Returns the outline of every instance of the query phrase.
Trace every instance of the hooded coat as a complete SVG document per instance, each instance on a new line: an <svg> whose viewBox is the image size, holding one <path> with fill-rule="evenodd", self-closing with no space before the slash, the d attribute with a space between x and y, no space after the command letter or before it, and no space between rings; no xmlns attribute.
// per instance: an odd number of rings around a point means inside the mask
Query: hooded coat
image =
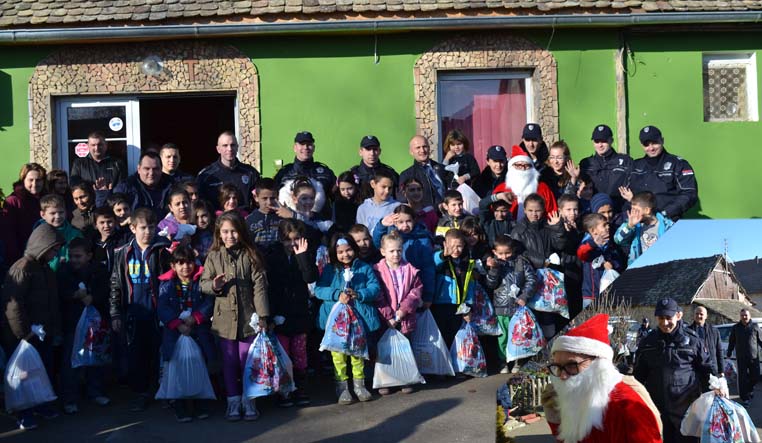
<svg viewBox="0 0 762 443"><path fill-rule="evenodd" d="M395 318L397 309L403 311L406 315L401 321L401 333L406 334L412 333L416 326L416 311L422 303L422 291L423 287L419 275L419 271L409 263L403 262L400 266L402 276L401 293L397 293L392 272L386 261L383 260L372 266L381 282L381 294L377 302L379 313L385 320L391 320Z"/></svg>
<svg viewBox="0 0 762 443"><path fill-rule="evenodd" d="M2 295L4 315L2 319L2 333L4 344L14 343L30 335L32 324L42 324L50 336L61 335L61 319L56 277L45 259L45 255L53 248L64 244L64 239L56 229L48 225L42 225L31 233L24 255L11 266L5 279Z"/></svg>

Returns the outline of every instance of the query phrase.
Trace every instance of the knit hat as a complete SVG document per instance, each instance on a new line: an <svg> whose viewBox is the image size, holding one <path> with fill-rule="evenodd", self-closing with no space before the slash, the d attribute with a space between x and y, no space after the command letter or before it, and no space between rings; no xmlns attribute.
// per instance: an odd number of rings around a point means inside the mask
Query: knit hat
<svg viewBox="0 0 762 443"><path fill-rule="evenodd" d="M557 337L552 345L551 354L560 351L586 355L611 360L613 357L613 350L610 344L608 333L608 324L609 316L606 314L597 314L586 321L579 326L568 331L565 335Z"/></svg>
<svg viewBox="0 0 762 443"><path fill-rule="evenodd" d="M590 202L591 212L596 214L600 208L606 205L610 205L613 209L613 201L609 195L604 193L597 193L591 198Z"/></svg>
<svg viewBox="0 0 762 443"><path fill-rule="evenodd" d="M509 167L518 162L524 162L533 165L533 162L531 158L524 150L524 149L517 145L513 145L511 149L511 156L508 162Z"/></svg>

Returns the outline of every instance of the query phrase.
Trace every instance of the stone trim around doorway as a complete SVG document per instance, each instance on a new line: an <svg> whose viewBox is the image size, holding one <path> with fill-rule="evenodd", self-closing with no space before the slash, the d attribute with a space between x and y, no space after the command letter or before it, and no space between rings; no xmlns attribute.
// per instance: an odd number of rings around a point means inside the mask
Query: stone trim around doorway
<svg viewBox="0 0 762 443"><path fill-rule="evenodd" d="M557 65L556 61L550 52L540 47L530 40L507 33L472 33L459 35L441 42L423 54L415 64L414 73L417 133L428 138L433 148L439 146L440 141L436 91L439 71L451 71L507 70L511 69L532 71L532 77L534 114L543 131L543 137L547 140L558 140L558 110ZM521 134L516 134L516 142L520 141ZM435 155L439 150L432 148Z"/></svg>
<svg viewBox="0 0 762 443"><path fill-rule="evenodd" d="M59 97L95 95L108 96L165 93L232 92L237 93L238 111L239 154L242 161L260 168L261 138L258 73L251 59L232 46L198 41L188 42L169 41L153 43L130 43L66 47L56 51L38 63L30 82L29 95L31 119L30 140L31 160L49 168L55 165L61 147L57 146L54 100ZM142 60L151 55L158 56L163 62L163 71L157 76L148 76L141 71Z"/></svg>

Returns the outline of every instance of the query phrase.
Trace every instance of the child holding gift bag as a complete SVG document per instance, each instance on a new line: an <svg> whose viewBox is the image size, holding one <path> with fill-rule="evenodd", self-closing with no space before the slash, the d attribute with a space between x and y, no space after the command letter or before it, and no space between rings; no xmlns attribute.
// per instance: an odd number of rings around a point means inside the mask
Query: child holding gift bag
<svg viewBox="0 0 762 443"><path fill-rule="evenodd" d="M401 237L395 230L381 238L381 253L385 258L373 266L381 283L381 293L377 303L379 313L386 321L390 328L399 328L404 335L409 338L416 328L416 310L422 303L422 291L423 287L417 269L403 259L402 249L403 241ZM400 390L404 393L411 393L414 389L408 385ZM390 392L389 388L381 388L378 393L387 396Z"/></svg>
<svg viewBox="0 0 762 443"><path fill-rule="evenodd" d="M223 369L223 377L227 399L226 420L231 421L239 421L242 417L241 409L243 408L243 419L249 421L255 420L260 416L253 399L242 401L242 375L249 349L255 335L253 328L248 324L253 313L258 313L260 326L265 330L270 312L269 301L267 295L267 282L263 260L251 242L242 217L237 211L229 211L220 215L215 226L214 240L206 259L201 281L201 289L204 295L215 297L211 331L219 337Z"/></svg>
<svg viewBox="0 0 762 443"><path fill-rule="evenodd" d="M380 324L375 304L380 291L379 283L370 265L356 258L359 250L351 236L344 234L335 234L330 242L329 253L331 266L326 266L315 288L315 296L324 301L320 309L318 327L327 330L332 326L327 324L331 312L336 302L350 306L359 318L365 335L366 342L373 332L379 330ZM339 404L351 404L352 398L348 387L347 354L331 351L335 371L337 396ZM350 356L354 392L360 401L369 401L372 396L365 387L364 362L361 357Z"/></svg>
<svg viewBox="0 0 762 443"><path fill-rule="evenodd" d="M189 246L179 246L173 253L171 259L171 269L159 277L160 285L157 311L159 319L164 325L161 349L162 357L166 363L172 359L177 343L181 336L189 336L197 342L207 363L215 354L214 340L211 334L209 322L214 304L214 298L203 294L200 288L200 279L204 268L196 265L194 252ZM192 420L191 409L197 419L209 418L209 408L204 400L173 399L176 417L178 422L184 423ZM201 383L201 379L193 382Z"/></svg>

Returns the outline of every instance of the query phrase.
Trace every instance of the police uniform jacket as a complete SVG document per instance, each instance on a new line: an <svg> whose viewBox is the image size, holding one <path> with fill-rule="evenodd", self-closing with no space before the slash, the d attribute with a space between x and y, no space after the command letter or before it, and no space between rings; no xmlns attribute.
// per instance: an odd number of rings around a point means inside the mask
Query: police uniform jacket
<svg viewBox="0 0 762 443"><path fill-rule="evenodd" d="M233 168L227 168L218 158L218 160L200 171L197 179L200 195L218 208L219 206L218 196L219 188L222 184L232 184L239 190L242 195L243 199L239 204L247 208L249 207L252 197L251 193L260 177L259 173L254 167L238 161Z"/></svg>
<svg viewBox="0 0 762 443"><path fill-rule="evenodd" d="M286 180L293 180L300 176L304 176L315 179L321 183L325 192L329 195L336 182L336 177L333 171L325 164L313 160L305 161L301 161L295 158L293 163L285 165L282 169L279 170L274 179L279 189Z"/></svg>
<svg viewBox="0 0 762 443"><path fill-rule="evenodd" d="M379 162L376 166L373 167L367 166L362 160L359 165L352 167L350 171L359 179L359 183L363 192L370 190L370 181L375 177L376 171L380 170L388 173L393 179L392 197L396 198L396 194L399 184L399 176L395 170L387 165ZM367 198L372 197L372 190L369 195L365 194L362 198Z"/></svg>
<svg viewBox="0 0 762 443"><path fill-rule="evenodd" d="M629 155L615 152L612 148L603 156L595 154L580 161L580 170L585 173L591 178L597 192L608 194L614 201L618 207L617 209L621 208L623 201L619 192L619 187L627 185L627 179L633 164L633 160Z"/></svg>
<svg viewBox="0 0 762 443"><path fill-rule="evenodd" d="M639 343L633 376L645 386L661 414L664 421L670 420L675 427L679 429L684 413L708 385L709 374L714 372L709 357L696 333L680 322L672 333L666 334L658 329L654 330Z"/></svg>
<svg viewBox="0 0 762 443"><path fill-rule="evenodd" d="M670 154L666 150L656 159L642 158L634 161L628 182L630 190L634 193L645 191L650 191L655 195L658 211L663 212L670 218L675 220L681 217L685 212L696 204L698 198L697 185L693 169L687 161L677 156Z"/></svg>

